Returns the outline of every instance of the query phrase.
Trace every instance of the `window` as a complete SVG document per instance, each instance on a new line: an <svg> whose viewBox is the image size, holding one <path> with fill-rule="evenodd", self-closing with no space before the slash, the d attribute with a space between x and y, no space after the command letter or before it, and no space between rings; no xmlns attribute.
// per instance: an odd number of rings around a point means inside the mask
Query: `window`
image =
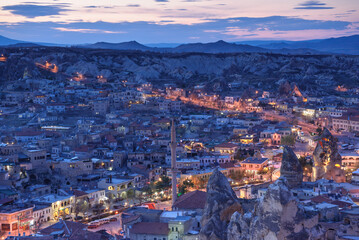
<svg viewBox="0 0 359 240"><path fill-rule="evenodd" d="M7 232L11 231L10 230L10 224L2 224L1 226L1 230Z"/></svg>
<svg viewBox="0 0 359 240"><path fill-rule="evenodd" d="M13 231L18 229L18 223L13 223L12 225L12 229Z"/></svg>

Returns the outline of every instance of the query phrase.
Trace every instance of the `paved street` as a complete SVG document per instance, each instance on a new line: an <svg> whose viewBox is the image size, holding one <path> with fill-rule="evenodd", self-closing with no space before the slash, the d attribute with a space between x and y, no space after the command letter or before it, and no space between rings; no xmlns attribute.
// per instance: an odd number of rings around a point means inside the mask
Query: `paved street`
<svg viewBox="0 0 359 240"><path fill-rule="evenodd" d="M122 230L121 217L121 212L120 214L114 215L109 218L115 217L119 220L115 222L111 222L102 225L97 228L93 229L88 229L89 231L96 232L100 230L106 230L109 234L113 235L117 234L118 236L119 231Z"/></svg>

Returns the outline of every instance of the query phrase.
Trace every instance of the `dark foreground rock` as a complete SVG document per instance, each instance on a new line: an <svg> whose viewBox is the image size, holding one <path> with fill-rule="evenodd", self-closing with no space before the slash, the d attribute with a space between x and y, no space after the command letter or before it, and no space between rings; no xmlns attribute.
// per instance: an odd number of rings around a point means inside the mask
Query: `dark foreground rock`
<svg viewBox="0 0 359 240"><path fill-rule="evenodd" d="M226 230L229 222L233 213L237 212L242 213L242 208L237 198L226 177L217 169L215 169L208 182L207 187L207 199L203 215L201 221L202 228L200 234L200 239L209 239L213 240L218 239L226 239L227 235Z"/></svg>
<svg viewBox="0 0 359 240"><path fill-rule="evenodd" d="M257 204L253 212L250 212L243 215L238 213L233 214L227 230L227 240L274 240L295 240L299 239L303 240L307 239L314 240L324 239L324 232L318 224L318 215L314 215L305 212L303 208L293 196L290 190L287 182L285 178L281 177L274 183L270 185L266 194Z"/></svg>
<svg viewBox="0 0 359 240"><path fill-rule="evenodd" d="M322 134L319 136L317 145L313 153L313 159L314 163L313 170L313 181L315 181L324 178L329 180L333 180L337 182L345 182L345 175L344 171L340 168L341 164L341 157L338 151L337 143L337 139L332 135L328 129L324 128Z"/></svg>
<svg viewBox="0 0 359 240"><path fill-rule="evenodd" d="M283 152L283 156L280 170L280 174L281 176L286 178L288 182L289 187L291 188L298 187L302 184L303 178L303 170L301 165L296 155L290 147L286 146L284 146Z"/></svg>

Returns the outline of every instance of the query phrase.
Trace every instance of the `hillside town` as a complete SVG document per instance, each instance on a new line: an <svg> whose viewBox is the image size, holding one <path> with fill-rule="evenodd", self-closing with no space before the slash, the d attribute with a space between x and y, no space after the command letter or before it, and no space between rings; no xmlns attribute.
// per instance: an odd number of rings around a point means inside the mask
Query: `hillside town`
<svg viewBox="0 0 359 240"><path fill-rule="evenodd" d="M2 239L121 239L148 240L245 239L260 239L264 236L279 235L284 239L358 239L359 229L359 86L328 85L319 78L317 83L333 94L317 95L317 91L303 90L292 81L281 79L272 91L258 85L241 85L241 81L230 81L222 91L215 91L202 83L185 86L175 83L159 83L131 77L123 72L108 79L109 73L105 71L95 77L84 72L64 73L57 63L51 63L50 59L34 63L35 70L44 73L41 78L32 75L33 70L25 68L19 79L2 85L0 95L0 222ZM5 64L13 55L3 55L0 60ZM279 222L281 227L271 227L270 221Z"/></svg>

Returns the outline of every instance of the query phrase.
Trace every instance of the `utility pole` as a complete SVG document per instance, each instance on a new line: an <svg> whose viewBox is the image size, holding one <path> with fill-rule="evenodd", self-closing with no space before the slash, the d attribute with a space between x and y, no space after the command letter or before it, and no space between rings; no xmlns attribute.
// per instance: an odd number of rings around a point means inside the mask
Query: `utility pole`
<svg viewBox="0 0 359 240"><path fill-rule="evenodd" d="M171 151L171 166L172 184L172 206L173 206L177 199L177 176L176 157L176 145L177 147L176 138L176 133L174 119L172 119L171 134L171 141L170 145Z"/></svg>

